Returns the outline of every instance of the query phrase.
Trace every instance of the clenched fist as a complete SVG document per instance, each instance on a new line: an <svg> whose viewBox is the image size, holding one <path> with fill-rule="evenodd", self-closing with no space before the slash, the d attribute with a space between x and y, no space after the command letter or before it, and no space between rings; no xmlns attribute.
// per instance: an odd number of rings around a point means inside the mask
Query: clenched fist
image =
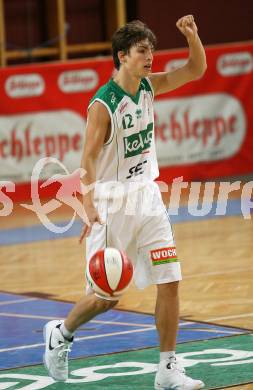
<svg viewBox="0 0 253 390"><path fill-rule="evenodd" d="M176 25L177 27L180 31L186 37L188 41L191 40L195 40L198 34L197 33L198 29L194 21L194 19L193 15L186 15L188 16L184 16L177 21Z"/></svg>

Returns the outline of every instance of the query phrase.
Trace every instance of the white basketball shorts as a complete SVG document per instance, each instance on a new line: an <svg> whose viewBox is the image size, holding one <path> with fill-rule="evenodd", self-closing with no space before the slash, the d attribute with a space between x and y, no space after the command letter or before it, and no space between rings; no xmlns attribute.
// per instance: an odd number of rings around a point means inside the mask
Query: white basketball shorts
<svg viewBox="0 0 253 390"><path fill-rule="evenodd" d="M134 281L137 287L142 289L151 284L160 284L182 280L180 263L177 257L176 248L170 221L167 211L164 205L158 185L154 182L149 182L136 191L125 194L123 198L119 199L101 199L96 205L98 211L101 218L104 222L104 225L94 224L90 235L86 240L86 255L87 263L95 252L106 247L114 247L125 252L132 261L134 265ZM92 293L91 288L87 285L87 293Z"/></svg>

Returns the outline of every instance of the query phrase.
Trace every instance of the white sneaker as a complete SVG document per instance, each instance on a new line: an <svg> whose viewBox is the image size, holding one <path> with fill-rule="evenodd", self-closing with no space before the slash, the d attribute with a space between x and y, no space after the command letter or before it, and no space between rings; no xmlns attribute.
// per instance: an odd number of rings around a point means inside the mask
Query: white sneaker
<svg viewBox="0 0 253 390"><path fill-rule="evenodd" d="M155 390L191 390L200 389L204 388L204 384L202 381L193 379L187 376L183 367L182 367L177 363L176 359L170 360L164 360L160 362L157 373L155 379Z"/></svg>
<svg viewBox="0 0 253 390"><path fill-rule="evenodd" d="M59 381L66 381L68 378L68 353L70 352L73 339L73 337L71 341L65 339L62 334L59 328L63 322L59 320L54 320L49 322L44 326L43 330L44 340L46 345L45 349L45 353L43 357L44 364L49 374L54 380Z"/></svg>

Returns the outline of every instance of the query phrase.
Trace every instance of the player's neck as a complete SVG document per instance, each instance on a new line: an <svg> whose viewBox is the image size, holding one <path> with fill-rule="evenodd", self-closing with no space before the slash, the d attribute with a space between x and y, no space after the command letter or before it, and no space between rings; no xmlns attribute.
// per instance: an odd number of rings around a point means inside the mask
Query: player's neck
<svg viewBox="0 0 253 390"><path fill-rule="evenodd" d="M132 75L126 70L121 68L118 72L116 76L114 78L114 82L115 82L126 92L134 96L135 96L139 89L140 84L141 80L139 77L136 77Z"/></svg>

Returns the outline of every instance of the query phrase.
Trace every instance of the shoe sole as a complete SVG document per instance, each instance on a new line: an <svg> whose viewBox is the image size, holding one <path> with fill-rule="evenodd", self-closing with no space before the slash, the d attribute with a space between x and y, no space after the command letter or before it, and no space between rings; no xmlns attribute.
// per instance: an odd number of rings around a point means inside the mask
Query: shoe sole
<svg viewBox="0 0 253 390"><path fill-rule="evenodd" d="M69 378L63 379L59 379L54 377L50 372L48 367L46 363L45 352L43 355L43 363L45 368L48 373L49 376L53 379L58 382L64 382ZM43 338L47 349L47 343L46 328L46 324L43 328Z"/></svg>

